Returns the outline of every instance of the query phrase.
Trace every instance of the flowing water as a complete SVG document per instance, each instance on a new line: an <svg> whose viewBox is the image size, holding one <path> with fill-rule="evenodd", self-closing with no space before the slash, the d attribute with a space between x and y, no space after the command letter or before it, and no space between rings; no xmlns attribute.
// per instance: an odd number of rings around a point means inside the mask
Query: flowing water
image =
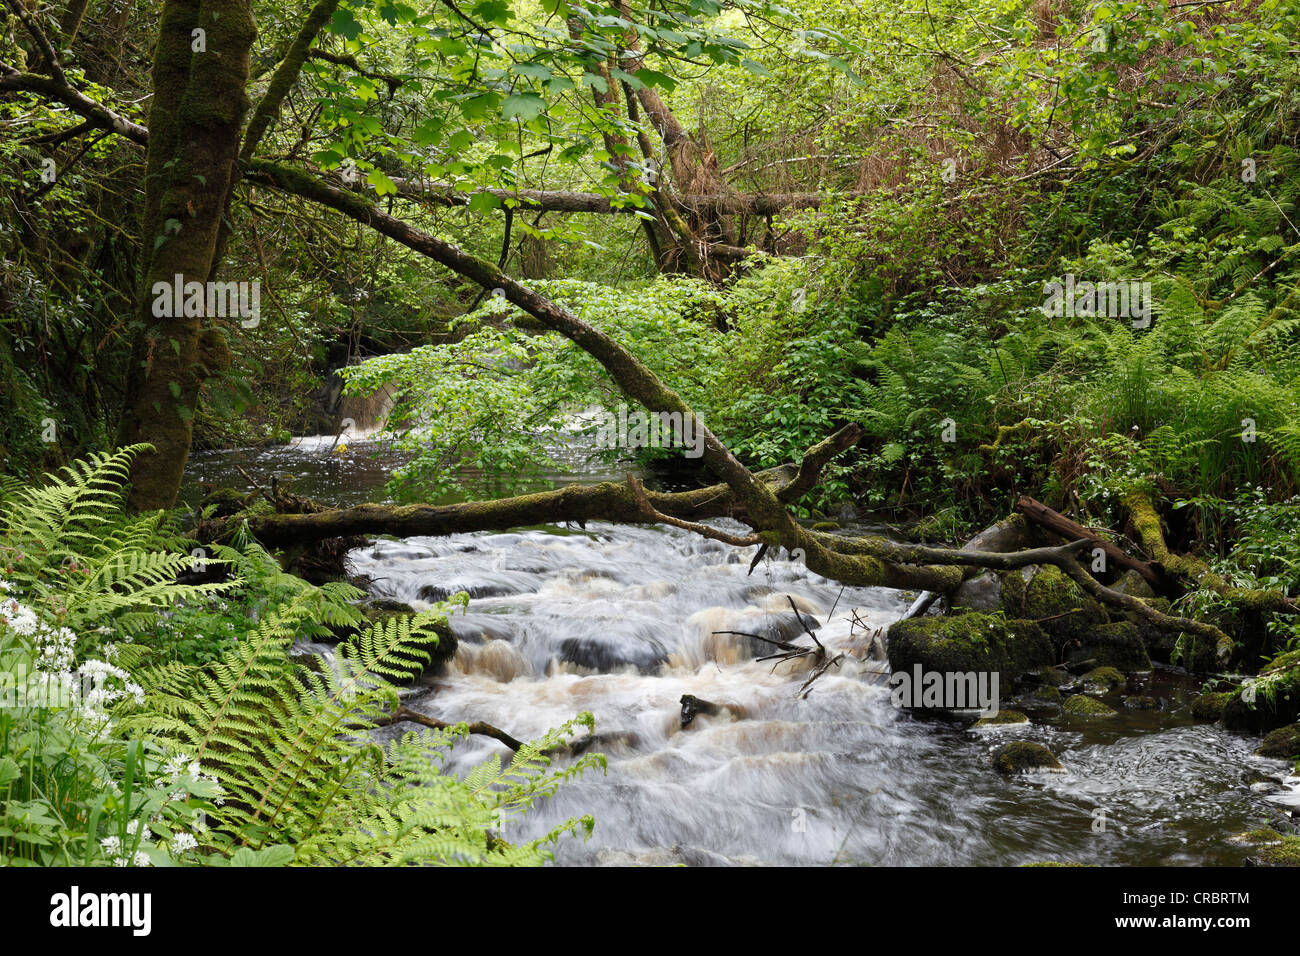
<svg viewBox="0 0 1300 956"><path fill-rule="evenodd" d="M1192 721L1188 708L1200 682L1163 669L1128 691L1157 697L1162 706L1091 725L1060 718L990 730L914 717L894 707L874 634L904 612L910 595L879 588L843 588L790 561L765 559L749 574L753 549L735 549L675 528L590 524L584 529L555 527L378 542L352 553L356 570L372 579L371 592L422 608L460 590L470 593L469 609L450 620L461 646L446 672L421 679L406 705L444 721L486 721L519 738L532 738L586 710L594 713L598 738L591 749L607 755L609 772L591 771L506 829L507 840L540 835L571 816L592 814L597 824L591 841L563 840L556 857L560 863L813 864L1012 864L1043 860L1136 865L1237 864L1251 852L1229 838L1297 810L1297 782L1282 763L1252 756L1255 740ZM319 463L332 439L312 439L284 450L198 454L190 477L246 488L236 463L261 484L276 472L298 475L295 491L342 503L375 498L392 459L369 462L354 448L341 468ZM755 639L715 633L734 631L808 643L789 601L818 622L817 639L844 658L801 693L808 667L755 660L772 649ZM1010 739L1039 740L1059 756L1066 772L1006 779L991 769L990 752ZM450 767L460 773L507 747L489 737L473 736L452 753ZM721 706L682 727L680 698L686 693ZM588 472L552 480L615 477Z"/></svg>

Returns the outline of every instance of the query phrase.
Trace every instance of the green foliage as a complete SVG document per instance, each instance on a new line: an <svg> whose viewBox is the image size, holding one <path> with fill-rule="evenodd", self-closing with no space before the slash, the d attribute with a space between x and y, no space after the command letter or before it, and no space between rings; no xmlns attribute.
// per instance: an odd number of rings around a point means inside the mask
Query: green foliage
<svg viewBox="0 0 1300 956"><path fill-rule="evenodd" d="M6 486L0 549L6 560L0 584L0 863L51 865L495 864L538 864L550 859L548 847L567 833L591 832L591 818L568 821L539 839L511 846L495 835L502 823L604 758L591 755L554 769L547 754L592 718L588 713L520 749L508 767L493 759L463 781L442 771L441 756L467 729L405 734L383 745L368 736L398 703L395 682L408 682L428 659L444 609L435 608L415 619L389 618L339 645L332 663L317 672L300 667L287 653L295 641L320 635L326 626L356 624L355 589L340 585L315 588L280 572L266 552L239 541L218 555L248 577L219 586L181 586L171 580L193 560L156 516L126 518L114 511L134 448L75 463L40 486ZM209 644L206 653L169 646L166 634L133 643L143 620L179 603L172 627L207 626L212 620L200 610L212 591L244 584L258 588L257 626Z"/></svg>

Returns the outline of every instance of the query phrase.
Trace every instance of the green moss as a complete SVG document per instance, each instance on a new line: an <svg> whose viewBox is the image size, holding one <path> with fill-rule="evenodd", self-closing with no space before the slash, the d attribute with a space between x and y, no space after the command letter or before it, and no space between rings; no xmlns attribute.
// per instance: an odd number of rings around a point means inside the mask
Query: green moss
<svg viewBox="0 0 1300 956"><path fill-rule="evenodd" d="M1005 618L1001 615L972 612L951 616L918 618L894 623L888 631L888 654L891 667L896 671L911 671L917 663L927 672L998 672L1001 687L1009 687L1020 675L1052 662L1052 647L1043 632L1032 622Z"/></svg>
<svg viewBox="0 0 1300 956"><path fill-rule="evenodd" d="M1019 711L1011 710L1000 710L996 716L982 718L976 721L974 727L981 727L1011 725L1027 723L1029 718Z"/></svg>
<svg viewBox="0 0 1300 956"><path fill-rule="evenodd" d="M1082 681L1088 693L1104 694L1109 693L1126 684L1126 680L1123 674L1112 666L1100 666L1090 671L1083 676Z"/></svg>
<svg viewBox="0 0 1300 956"><path fill-rule="evenodd" d="M1079 694L1072 696L1065 701L1064 712L1070 715L1084 718L1093 719L1111 718L1117 715L1117 711L1103 703L1085 695Z"/></svg>
<svg viewBox="0 0 1300 956"><path fill-rule="evenodd" d="M1261 756L1279 759L1292 759L1300 757L1300 722L1277 728L1266 735L1255 753Z"/></svg>
<svg viewBox="0 0 1300 956"><path fill-rule="evenodd" d="M819 532L829 532L841 530L840 524L834 521L820 521L812 524L812 530Z"/></svg>
<svg viewBox="0 0 1300 956"><path fill-rule="evenodd" d="M1191 709L1192 715L1196 720L1216 721L1222 718L1224 707L1231 694L1225 692L1219 693L1205 693L1200 695L1193 701Z"/></svg>
<svg viewBox="0 0 1300 956"><path fill-rule="evenodd" d="M1025 616L1025 606L1027 585L1024 576L1020 570L1003 572L999 575L1001 586L1000 597L1004 611L1019 618Z"/></svg>
<svg viewBox="0 0 1300 956"><path fill-rule="evenodd" d="M1290 651L1275 658L1266 665L1257 676L1232 692L1225 704L1223 716L1224 724L1230 729L1259 733L1295 722L1300 716L1300 651Z"/></svg>
<svg viewBox="0 0 1300 956"><path fill-rule="evenodd" d="M1080 639L1092 628L1106 620L1099 605L1089 597L1082 594L1074 583L1059 569L1053 566L1040 566L1027 585L1024 597L1024 616L1040 624L1059 646L1065 642Z"/></svg>
<svg viewBox="0 0 1300 956"><path fill-rule="evenodd" d="M1014 741L999 748L993 755L993 764L997 772L1008 775L1029 773L1038 770L1059 771L1064 769L1054 754L1043 745L1028 741Z"/></svg>
<svg viewBox="0 0 1300 956"><path fill-rule="evenodd" d="M1282 867L1300 867L1300 837L1292 836L1287 836L1282 838L1280 843L1263 847L1255 854L1251 861L1258 865Z"/></svg>
<svg viewBox="0 0 1300 956"><path fill-rule="evenodd" d="M1152 665L1138 627L1130 621L1118 621L1091 628L1076 640L1078 644L1070 650L1066 661L1073 666L1089 663L1094 667L1105 667L1128 673L1143 673L1151 671Z"/></svg>
<svg viewBox="0 0 1300 956"><path fill-rule="evenodd" d="M1283 839L1283 835L1274 830L1266 829L1259 829L1234 835L1229 838L1230 842L1241 844L1256 845L1268 845L1280 843Z"/></svg>

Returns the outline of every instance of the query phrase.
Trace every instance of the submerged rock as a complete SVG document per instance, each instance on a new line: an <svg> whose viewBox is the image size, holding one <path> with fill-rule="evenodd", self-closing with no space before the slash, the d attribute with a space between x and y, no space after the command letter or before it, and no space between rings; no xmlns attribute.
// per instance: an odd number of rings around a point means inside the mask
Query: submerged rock
<svg viewBox="0 0 1300 956"><path fill-rule="evenodd" d="M613 641L594 637L572 637L562 640L560 647L560 656L563 661L604 673L622 669L631 666L644 673L655 671L668 660L667 648L657 640L650 639Z"/></svg>
<svg viewBox="0 0 1300 956"><path fill-rule="evenodd" d="M1028 741L1015 741L999 747L993 756L993 765L998 772L1006 775L1023 774L1038 771L1060 772L1065 770L1055 755L1043 745Z"/></svg>
<svg viewBox="0 0 1300 956"><path fill-rule="evenodd" d="M1117 711L1101 702L1082 694L1076 694L1066 700L1063 709L1065 713L1073 716L1091 719L1111 718L1117 715Z"/></svg>
<svg viewBox="0 0 1300 956"><path fill-rule="evenodd" d="M994 716L981 718L974 723L974 728L1014 725L1028 723L1028 717L1023 713L1013 710L1001 710Z"/></svg>
<svg viewBox="0 0 1300 956"><path fill-rule="evenodd" d="M1123 702L1125 708L1132 710L1152 710L1159 709L1160 705L1160 701L1154 697L1143 695L1133 695L1125 698Z"/></svg>

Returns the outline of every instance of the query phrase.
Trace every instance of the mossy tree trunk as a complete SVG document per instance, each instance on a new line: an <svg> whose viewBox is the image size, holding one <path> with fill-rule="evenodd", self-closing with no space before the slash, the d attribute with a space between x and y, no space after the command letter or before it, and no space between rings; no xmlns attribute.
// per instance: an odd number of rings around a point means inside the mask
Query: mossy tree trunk
<svg viewBox="0 0 1300 956"><path fill-rule="evenodd" d="M249 0L167 0L163 7L153 70L154 90L149 119L140 299L119 444L148 443L156 450L138 457L132 471L131 507L141 510L170 507L175 501L190 448L194 410L203 381L229 363L224 334L209 316L189 315L154 316L154 284L213 280L218 266L218 243L236 176L242 122L250 104L246 93L252 45L256 29Z"/></svg>

